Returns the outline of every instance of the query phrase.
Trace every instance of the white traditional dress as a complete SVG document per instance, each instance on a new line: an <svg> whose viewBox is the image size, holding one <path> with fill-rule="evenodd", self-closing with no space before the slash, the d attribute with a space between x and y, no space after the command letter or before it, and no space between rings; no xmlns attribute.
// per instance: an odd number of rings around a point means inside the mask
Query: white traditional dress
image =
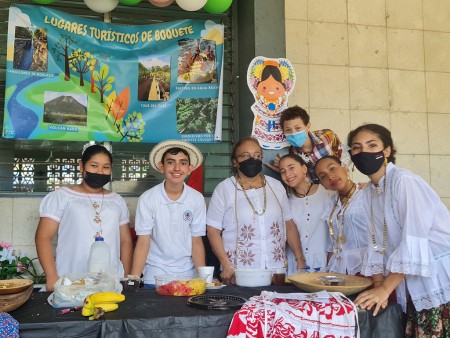
<svg viewBox="0 0 450 338"><path fill-rule="evenodd" d="M420 177L407 170L398 168L390 162L387 167L386 176L380 180L378 189L372 183L364 189L364 203L369 220L369 233L375 237L370 244L364 260L363 274L372 275L380 272L381 267L385 266L384 275L389 272L406 274L405 280L396 289L397 300L406 312L406 286L417 311L434 308L450 302L450 213L434 190ZM376 251L382 251L385 245L385 255ZM384 236L384 223L387 231Z"/></svg>
<svg viewBox="0 0 450 338"><path fill-rule="evenodd" d="M345 274L354 275L361 271L362 263L362 259L367 250L369 237L368 234L368 218L365 211L363 203L363 194L357 185L355 192L348 201L342 205L338 194L330 199L328 204L321 218L326 222L328 235L331 239L331 242L328 251L332 253L328 266L329 271ZM332 239L331 237L331 231L333 234Z"/></svg>
<svg viewBox="0 0 450 338"><path fill-rule="evenodd" d="M222 231L222 238L224 249L233 265L240 268L281 268L285 267L286 220L292 219L288 199L284 188L278 180L265 176L267 186L255 189L242 190L240 185L236 183L235 177L230 177L218 184L213 193L208 208L206 221L208 225Z"/></svg>
<svg viewBox="0 0 450 338"><path fill-rule="evenodd" d="M323 211L328 203L331 194L320 184L317 190L314 194L300 198L292 194L289 199L293 219L297 226L300 236L303 254L306 260L306 265L311 269L321 269L327 267L327 257L330 240L326 223L322 218ZM295 256L289 247L287 247L288 275L295 274L297 270Z"/></svg>

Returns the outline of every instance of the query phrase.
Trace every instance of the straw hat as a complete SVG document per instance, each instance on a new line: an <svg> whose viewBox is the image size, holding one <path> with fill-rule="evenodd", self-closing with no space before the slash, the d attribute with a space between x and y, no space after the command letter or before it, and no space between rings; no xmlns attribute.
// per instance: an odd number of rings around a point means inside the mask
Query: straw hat
<svg viewBox="0 0 450 338"><path fill-rule="evenodd" d="M201 152L197 147L190 143L185 141L175 140L167 140L157 144L151 151L149 155L149 161L152 167L157 171L159 171L158 164L162 161L162 157L164 153L168 150L172 148L180 148L188 152L190 160L190 164L194 166L194 169L196 169L202 164L203 160L203 156Z"/></svg>
<svg viewBox="0 0 450 338"><path fill-rule="evenodd" d="M308 292L316 292L324 290L332 292L340 292L346 295L350 295L361 292L369 287L373 282L368 278L350 275L346 275L337 273L325 272L319 272L315 273L307 273L291 275L286 278L302 290ZM344 285L338 285L334 286L330 285L322 285L318 278L324 276L331 276L342 277L346 280Z"/></svg>

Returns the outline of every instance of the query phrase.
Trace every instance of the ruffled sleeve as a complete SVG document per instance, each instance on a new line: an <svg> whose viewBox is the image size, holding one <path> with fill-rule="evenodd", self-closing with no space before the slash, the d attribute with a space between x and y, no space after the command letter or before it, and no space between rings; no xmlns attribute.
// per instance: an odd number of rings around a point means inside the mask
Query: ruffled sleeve
<svg viewBox="0 0 450 338"><path fill-rule="evenodd" d="M70 189L68 188L61 188L50 193L46 195L42 201L41 201L39 209L40 217L46 217L51 219L59 223L61 220L64 212L66 208L67 203L69 199L68 195L64 191L64 189Z"/></svg>
<svg viewBox="0 0 450 338"><path fill-rule="evenodd" d="M390 224L394 231L388 235L394 237L392 243L394 248L393 252L388 259L386 269L392 272L401 273L409 275L419 275L425 277L430 277L435 274L433 253L430 247L430 233L434 219L435 209L439 204L439 197L423 179L407 171L396 168L392 170L392 175L388 175L386 198L386 217L390 221L398 224ZM396 235L395 228L400 229L400 233Z"/></svg>

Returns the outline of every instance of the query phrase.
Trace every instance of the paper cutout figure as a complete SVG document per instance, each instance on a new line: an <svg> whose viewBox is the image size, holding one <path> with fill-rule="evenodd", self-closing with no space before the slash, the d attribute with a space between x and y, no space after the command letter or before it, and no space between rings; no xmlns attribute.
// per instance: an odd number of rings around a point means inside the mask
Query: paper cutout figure
<svg viewBox="0 0 450 338"><path fill-rule="evenodd" d="M253 59L248 68L247 75L247 82L250 89L255 98L255 102L251 108L254 114L254 118L252 132L252 136L258 139L261 146L265 149L280 149L288 146L279 123L279 119L282 111L288 107L288 97L292 92L294 88L296 79L294 70L289 60L283 58L273 59L258 56Z"/></svg>

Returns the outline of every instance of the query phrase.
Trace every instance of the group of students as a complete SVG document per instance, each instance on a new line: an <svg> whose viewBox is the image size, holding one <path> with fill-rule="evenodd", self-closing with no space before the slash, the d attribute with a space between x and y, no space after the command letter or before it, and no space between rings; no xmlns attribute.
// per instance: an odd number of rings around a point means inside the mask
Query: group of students
<svg viewBox="0 0 450 338"><path fill-rule="evenodd" d="M269 166L280 173L284 185L276 179L262 174L263 151L255 137L244 137L234 146L231 156L234 174L217 185L206 210L204 196L184 183L187 176L202 163L202 154L195 146L187 142L170 140L159 143L150 152L150 165L166 176L163 182L147 191L138 199L135 226L138 237L134 253L129 228L129 211L122 197L102 187L111 180L112 156L106 149L98 145L89 146L83 153L80 168L83 180L79 185L61 188L47 195L40 205L40 220L36 234L36 245L40 261L47 277L47 288L51 290L58 277L68 272L86 272L89 249L95 235L100 233L111 246L114 270L119 275L143 275L145 286L153 287L155 274L193 274L198 266L205 265L205 251L202 240L206 232L213 251L221 265L221 278L224 283L234 283L234 273L236 268L288 268L288 274L307 268L373 277L374 287L361 293L354 301L361 308L374 309L374 315L387 306L388 297L395 291L397 301L409 315L406 336L450 336L450 213L434 190L420 177L395 165L395 149L390 131L381 125L365 124L350 132L347 139L349 154L343 152L340 140L332 130L311 131L308 112L296 106L283 111L280 123L290 147L289 154L279 157ZM348 168L340 161L348 155L355 167L370 179L365 185L351 181ZM57 231L56 262L51 243Z"/></svg>

